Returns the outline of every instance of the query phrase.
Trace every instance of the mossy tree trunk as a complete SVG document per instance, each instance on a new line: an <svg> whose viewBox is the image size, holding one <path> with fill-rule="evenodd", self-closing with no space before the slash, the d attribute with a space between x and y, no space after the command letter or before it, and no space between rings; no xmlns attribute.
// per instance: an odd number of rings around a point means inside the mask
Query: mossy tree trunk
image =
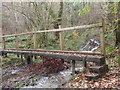
<svg viewBox="0 0 120 90"><path fill-rule="evenodd" d="M120 50L120 2L118 2L118 19L116 20L118 20L117 24L117 28L115 32L116 34L116 46L118 46Z"/></svg>
<svg viewBox="0 0 120 90"><path fill-rule="evenodd" d="M56 29L58 29L60 27L58 26L62 24L62 20L63 10L63 2L61 0L60 5L60 6L58 14L56 19L53 24L55 24L52 26ZM59 38L59 33L57 32L55 32L55 39L58 40Z"/></svg>

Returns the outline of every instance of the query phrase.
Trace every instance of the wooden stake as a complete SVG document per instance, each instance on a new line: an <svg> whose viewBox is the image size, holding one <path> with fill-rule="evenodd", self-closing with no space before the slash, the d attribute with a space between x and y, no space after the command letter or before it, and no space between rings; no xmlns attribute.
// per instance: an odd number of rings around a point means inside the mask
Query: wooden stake
<svg viewBox="0 0 120 90"><path fill-rule="evenodd" d="M19 49L19 45L18 36L15 36L16 44L16 49Z"/></svg>
<svg viewBox="0 0 120 90"><path fill-rule="evenodd" d="M24 63L23 59L23 55L21 55L21 59L22 63Z"/></svg>
<svg viewBox="0 0 120 90"><path fill-rule="evenodd" d="M72 60L72 75L76 74L75 73L75 60Z"/></svg>
<svg viewBox="0 0 120 90"><path fill-rule="evenodd" d="M36 38L36 34L34 32L33 37L33 39L34 49L37 49L37 43Z"/></svg>
<svg viewBox="0 0 120 90"><path fill-rule="evenodd" d="M2 36L2 41L3 49L6 49L5 37L3 37ZM2 35L4 36L4 34Z"/></svg>
<svg viewBox="0 0 120 90"><path fill-rule="evenodd" d="M105 35L104 37L105 31L105 23L103 17L102 20L102 29L100 33L101 33L101 54L105 56L106 52L105 51Z"/></svg>
<svg viewBox="0 0 120 90"><path fill-rule="evenodd" d="M59 32L60 44L60 49L63 50L64 48L64 41L63 32ZM61 29L61 26L59 26L59 29Z"/></svg>

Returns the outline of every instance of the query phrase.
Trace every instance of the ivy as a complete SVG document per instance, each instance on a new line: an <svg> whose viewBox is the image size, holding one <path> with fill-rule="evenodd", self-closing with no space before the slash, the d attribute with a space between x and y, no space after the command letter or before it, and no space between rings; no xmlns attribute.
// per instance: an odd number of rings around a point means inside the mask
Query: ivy
<svg viewBox="0 0 120 90"><path fill-rule="evenodd" d="M84 5L86 6L81 10L78 11L79 15L82 15L87 13L90 12L90 7L88 5Z"/></svg>

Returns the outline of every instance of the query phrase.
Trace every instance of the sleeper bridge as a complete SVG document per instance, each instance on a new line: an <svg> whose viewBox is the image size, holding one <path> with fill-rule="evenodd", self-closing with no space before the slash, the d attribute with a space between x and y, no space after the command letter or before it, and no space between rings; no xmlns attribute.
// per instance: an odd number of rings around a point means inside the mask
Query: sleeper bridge
<svg viewBox="0 0 120 90"><path fill-rule="evenodd" d="M102 19L102 23L93 24L89 25L85 25L72 27L66 28L61 28L61 26L60 25L59 29L48 30L44 30L22 33L17 33L10 35L6 35L0 36L2 39L2 43L3 49L0 49L0 52L2 56L7 56L7 53L16 54L17 56L21 56L21 60L23 60L23 56L28 64L32 64L31 63L32 58L38 56L48 58L62 59L61 60L64 64L64 60L71 60L72 62L72 73L75 74L75 62L78 61L83 61L84 63L84 65L87 69L87 62L93 62L96 64L94 65L93 65L88 68L90 73L97 73L93 75L87 74L86 73L86 77L90 79L95 79L99 77L104 75L108 70L108 67L105 62L105 39L104 35L105 31L105 23L103 17ZM65 51L64 48L64 38L65 40L64 33L62 32L75 31L73 30L79 31L81 29L85 29L94 28L96 27L103 28L97 31L100 31L100 47L101 49L99 53L95 52L89 52L71 51ZM38 34L45 33L52 33L50 32L55 33L59 33L59 42L60 50L47 50L39 49L38 47L36 35ZM33 39L31 44L33 44L33 49L25 50L27 49L19 49L20 45L19 46L20 36L24 36L22 35L32 35L32 39ZM15 49L7 49L6 46L6 38L8 38L9 37L15 37ZM12 48L14 48L13 46Z"/></svg>
<svg viewBox="0 0 120 90"><path fill-rule="evenodd" d="M33 57L34 56L38 56L48 58L60 59L64 61L65 60L71 60L72 62L72 74L75 74L75 62L77 61L81 61L85 62L84 65L86 68L87 66L86 62L93 62L97 65L89 67L90 71L93 72L98 73L97 75L90 77L92 76L88 75L85 76L91 79L91 78L95 78L94 79L99 77L106 73L106 72L108 69L107 65L105 63L105 57L99 53L82 52L76 51L71 51L55 50L43 50L41 49L37 50L33 49L29 50L17 49L4 49L2 50L1 51L1 55L3 55L3 56L7 54L8 53L15 54L21 56L21 60L23 57L24 56L28 65L29 64L30 64Z"/></svg>

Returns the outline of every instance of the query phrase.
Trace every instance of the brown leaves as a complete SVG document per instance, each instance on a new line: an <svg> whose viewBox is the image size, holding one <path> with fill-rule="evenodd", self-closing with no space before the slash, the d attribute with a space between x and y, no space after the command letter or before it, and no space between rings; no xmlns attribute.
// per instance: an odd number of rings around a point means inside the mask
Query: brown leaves
<svg viewBox="0 0 120 90"><path fill-rule="evenodd" d="M116 70L110 70L104 77L100 78L95 81L91 80L92 81L87 81L87 80L84 76L84 74L81 74L74 78L76 79L70 82L70 83L65 85L64 87L71 88L79 88L77 87L82 88L119 88L119 84L118 77L119 79L118 75L119 77L119 72Z"/></svg>
<svg viewBox="0 0 120 90"><path fill-rule="evenodd" d="M67 65L62 63L61 61L55 59L49 58L42 58L44 59L43 62L44 63L41 63L34 65L29 66L29 67L28 71L31 72L38 74L45 74L52 73L56 73L62 70L67 67Z"/></svg>

